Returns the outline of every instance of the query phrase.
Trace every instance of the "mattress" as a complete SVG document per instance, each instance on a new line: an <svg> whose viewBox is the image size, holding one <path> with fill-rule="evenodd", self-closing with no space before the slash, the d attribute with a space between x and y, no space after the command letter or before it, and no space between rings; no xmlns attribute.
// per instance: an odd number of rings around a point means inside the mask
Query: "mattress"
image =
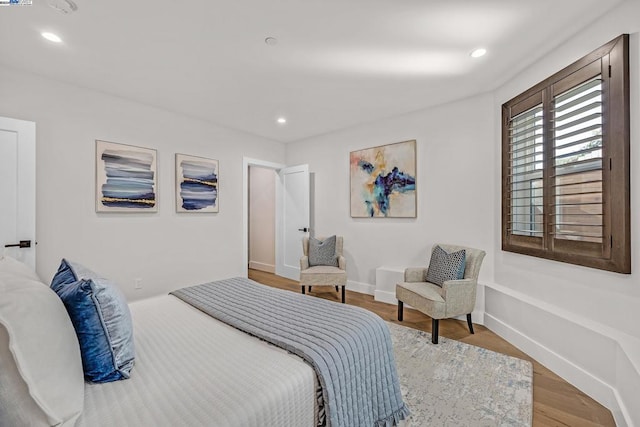
<svg viewBox="0 0 640 427"><path fill-rule="evenodd" d="M172 296L166 295L130 304L136 350L136 361L130 379L102 384L86 384L84 411L76 426L191 426L314 426L317 414L315 394L318 382L313 369L298 357L248 335L214 319Z"/></svg>

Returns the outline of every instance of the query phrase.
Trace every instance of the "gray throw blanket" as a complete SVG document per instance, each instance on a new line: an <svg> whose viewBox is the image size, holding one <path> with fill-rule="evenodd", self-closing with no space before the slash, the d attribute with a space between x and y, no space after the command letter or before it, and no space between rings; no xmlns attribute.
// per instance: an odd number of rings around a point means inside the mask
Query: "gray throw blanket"
<svg viewBox="0 0 640 427"><path fill-rule="evenodd" d="M344 426L392 426L409 416L409 411L402 399L389 331L384 321L378 316L364 309L265 286L244 278L234 278L181 289L171 293L209 315L238 329L273 344L301 357L315 369L321 386L327 425L331 427Z"/></svg>

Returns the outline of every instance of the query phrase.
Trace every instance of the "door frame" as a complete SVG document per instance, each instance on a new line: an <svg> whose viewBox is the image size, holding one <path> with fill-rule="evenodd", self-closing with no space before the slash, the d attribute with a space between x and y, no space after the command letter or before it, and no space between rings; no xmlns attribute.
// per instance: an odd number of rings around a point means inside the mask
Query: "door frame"
<svg viewBox="0 0 640 427"><path fill-rule="evenodd" d="M249 251L248 243L249 239L248 220L249 222L249 167L253 166L271 169L277 171L286 167L286 165L278 163L251 158L243 157L243 242L243 258L242 265L243 277L248 277ZM278 264L279 250L277 246L278 239L276 236L276 246L275 250L276 260L276 269ZM276 235L280 229L280 219L276 217ZM275 203L279 203L277 192Z"/></svg>

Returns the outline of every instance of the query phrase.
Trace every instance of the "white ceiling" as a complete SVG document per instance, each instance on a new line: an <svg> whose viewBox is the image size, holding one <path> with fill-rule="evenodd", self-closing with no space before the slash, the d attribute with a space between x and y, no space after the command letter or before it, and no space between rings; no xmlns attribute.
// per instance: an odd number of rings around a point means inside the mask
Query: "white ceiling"
<svg viewBox="0 0 640 427"><path fill-rule="evenodd" d="M34 0L34 5L0 7L0 64L141 102L275 140L289 142L455 100L495 88L616 4L621 0L226 0L132 0L75 0L79 10L66 16L49 7L46 0ZM58 46L41 38L40 31L56 32L65 41ZM468 53L481 45L490 51L484 58L471 59ZM263 41L267 37L278 38L278 44L270 47ZM275 120L280 115L287 117L287 125L278 125Z"/></svg>

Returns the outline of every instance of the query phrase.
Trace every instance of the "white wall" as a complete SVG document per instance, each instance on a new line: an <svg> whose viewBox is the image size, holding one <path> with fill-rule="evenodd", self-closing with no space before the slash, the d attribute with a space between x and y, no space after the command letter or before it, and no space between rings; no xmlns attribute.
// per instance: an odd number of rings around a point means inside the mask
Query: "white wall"
<svg viewBox="0 0 640 427"><path fill-rule="evenodd" d="M249 268L275 273L275 188L276 170L252 166L249 169Z"/></svg>
<svg viewBox="0 0 640 427"><path fill-rule="evenodd" d="M639 96L640 53L638 32L640 28L640 1L626 1L542 58L495 92L494 111L500 111L501 104L595 49L623 33L630 33L631 113L631 149L632 275L626 275L608 272L499 251L495 255L495 282L500 285L487 293L486 321L489 326L497 329L512 341L517 341L533 355L546 360L548 366L570 379L582 389L613 409L618 421L627 410L626 418L640 425L640 408L637 398L625 393L616 401L614 394L640 387L640 322L637 314L640 310L640 225L639 219L640 157ZM499 135L500 119L496 117L494 154L498 159L500 155ZM494 176L494 190L500 194L500 170L496 168ZM495 216L493 227L499 228L500 216ZM496 248L500 243L500 234L494 234Z"/></svg>
<svg viewBox="0 0 640 427"><path fill-rule="evenodd" d="M491 95L484 95L443 106L298 142L287 146L287 164L308 163L315 176L314 201L315 231L317 235L343 234L349 287L357 289L371 289L375 283L375 268L382 266L426 266L433 242L456 243L484 249L489 253L480 272L480 281L493 281L494 218L495 213L494 170L498 163L493 151L493 123L496 118ZM411 139L417 140L417 219L351 218L349 210L349 152L356 150Z"/></svg>
<svg viewBox="0 0 640 427"><path fill-rule="evenodd" d="M480 275L481 286L476 310L483 310L486 325L611 409L619 425L640 425L640 407L635 393L640 387L640 281L638 277L640 242L639 207L640 169L639 83L640 57L638 32L640 28L640 2L633 0L624 3L536 62L523 73L491 93L404 116L340 131L287 146L287 164L308 162L315 175L315 215L317 234L344 234L349 286L358 289L372 289L375 285L375 268L384 265L401 266L424 265L431 244L439 241L459 243L485 249L487 253ZM631 108L632 263L633 275L623 275L501 251L501 116L501 104L622 33L631 33ZM418 154L418 218L414 220L382 219L354 219L349 217L349 194L348 157L349 151L416 138Z"/></svg>
<svg viewBox="0 0 640 427"><path fill-rule="evenodd" d="M242 197L243 155L276 162L284 160L284 145L125 100L0 67L0 116L36 121L37 147L37 271L45 282L50 281L62 257L68 257L118 282L130 300L163 293L187 285L244 274L247 266L242 266ZM154 214L95 214L95 139L154 148L158 150L158 188L159 212ZM220 163L220 212L216 214L176 214L175 209L174 182L176 152L218 159ZM133 290L135 278L142 278L143 290Z"/></svg>

